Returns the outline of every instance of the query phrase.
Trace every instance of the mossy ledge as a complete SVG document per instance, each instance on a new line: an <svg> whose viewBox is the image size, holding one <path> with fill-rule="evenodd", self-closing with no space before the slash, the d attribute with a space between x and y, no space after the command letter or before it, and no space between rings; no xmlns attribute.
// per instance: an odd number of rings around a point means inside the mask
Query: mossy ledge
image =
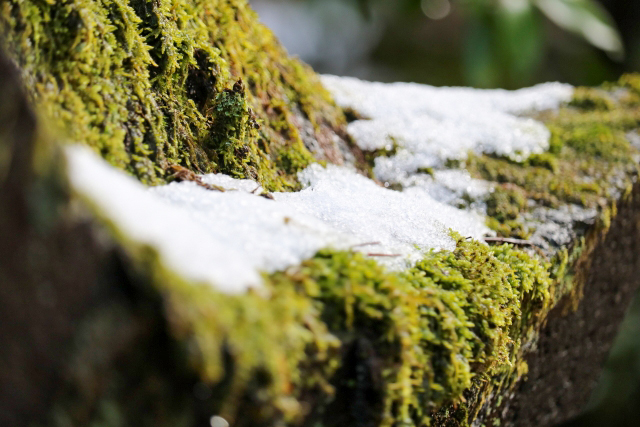
<svg viewBox="0 0 640 427"><path fill-rule="evenodd" d="M66 187L57 145L35 126L35 116L18 90L19 80L10 64L2 58L0 69L7 78L2 83L0 189L0 292L0 311L14 316L0 325L2 358L12 362L0 370L0 415L6 424L204 426L212 415L221 415L237 426L307 425L312 426L464 426L518 418L502 409L516 406L529 368L545 364L545 343L558 343L545 335L550 325L593 306L594 301L626 297L637 287L638 261L639 186L623 181L623 192L603 191L599 217L550 260L509 245L490 246L458 236L455 251L428 253L413 269L394 274L355 253L325 250L298 266L264 278L266 294L224 295L207 286L188 282L165 269L152 249L134 244ZM311 161L295 120L306 117L316 133L328 129L338 132L342 119L311 72L285 56L242 2L113 2L7 2L2 9L6 41L40 115L62 133L94 147L113 164L152 184L166 179L165 168L176 162L199 172L218 171L259 180L272 189L296 188L293 173ZM612 104L584 94L574 102L571 123L599 121L598 138L587 132L573 144L564 132L554 130L554 141L602 154L625 177L630 176L619 128L612 125L631 120ZM533 192L524 182L519 188L506 186L507 198L496 195L494 220L518 220ZM588 331L610 330L625 309L621 302L601 307L614 315L589 324ZM552 151L516 168L562 168ZM627 76L623 110L635 115L635 78ZM101 61L114 53L125 55L112 67ZM266 51L265 63L252 62ZM251 82L251 73L260 71L262 77ZM625 125L624 130L636 129L638 121ZM533 417L515 420L525 426Z"/></svg>
<svg viewBox="0 0 640 427"><path fill-rule="evenodd" d="M62 0L4 1L0 8L0 25L5 47L19 66L32 101L51 125L64 132L68 140L90 145L113 165L134 174L145 183L155 184L171 178L167 168L176 163L199 173L222 172L237 177L257 180L269 190L284 190L297 188L296 172L316 160L340 163L355 150L344 137L344 115L334 104L311 69L286 54L269 30L262 26L244 0L170 1L140 0L122 1Z"/></svg>

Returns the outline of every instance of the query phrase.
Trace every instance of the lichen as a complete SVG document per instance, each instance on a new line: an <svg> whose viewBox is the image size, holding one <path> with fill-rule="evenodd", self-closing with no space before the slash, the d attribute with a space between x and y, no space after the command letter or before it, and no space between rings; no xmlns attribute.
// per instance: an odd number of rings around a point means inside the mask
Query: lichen
<svg viewBox="0 0 640 427"><path fill-rule="evenodd" d="M270 190L285 190L297 187L295 173L310 163L314 158L304 145L298 131L296 113L310 121L316 133L339 131L345 122L342 112L335 106L315 75L309 68L290 58L268 30L262 26L244 0L209 0L202 2L183 0L107 0L98 2L86 0L46 1L48 0L5 1L0 8L0 26L4 39L3 45L20 66L25 83L33 101L49 122L63 131L69 140L90 145L112 164L134 174L144 182L152 184L162 182L170 165L177 164L198 172L221 172L257 180ZM247 90L232 90L240 79Z"/></svg>

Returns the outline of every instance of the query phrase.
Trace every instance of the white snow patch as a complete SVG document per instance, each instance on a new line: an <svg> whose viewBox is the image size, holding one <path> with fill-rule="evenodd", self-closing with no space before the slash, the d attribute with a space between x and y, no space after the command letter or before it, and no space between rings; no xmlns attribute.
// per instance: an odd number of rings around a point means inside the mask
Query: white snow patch
<svg viewBox="0 0 640 427"><path fill-rule="evenodd" d="M224 192L209 191L191 182L173 183L162 187L147 188L134 179L110 166L86 147L68 147L67 152L70 181L75 190L87 198L130 239L154 247L166 266L190 279L209 283L224 292L235 293L261 285L260 273L282 270L311 257L317 250L327 247L342 249L354 248L365 253L401 255L397 257L374 257L391 268L405 268L421 257L422 252L429 249L453 249L455 244L448 234L449 228L478 239L488 231L481 216L453 208L435 200L423 191L396 192L382 188L372 181L344 168L313 165L301 172L300 177L306 188L297 193L275 193L275 201L252 194L258 184L247 180L237 180L221 175L208 175L202 178L207 182L236 190ZM373 242L379 243L363 246L353 246Z"/></svg>
<svg viewBox="0 0 640 427"><path fill-rule="evenodd" d="M494 188L493 184L483 180L472 178L468 171L458 169L434 170L432 176L425 174L417 174L409 175L402 183L405 188L404 193L421 192L425 192L434 199L452 206L463 206L468 205L469 209L484 214L486 213L486 206L484 199L492 192Z"/></svg>
<svg viewBox="0 0 640 427"><path fill-rule="evenodd" d="M489 231L484 225L484 218L473 213L457 209L436 200L423 191L407 192L392 191L379 186L372 181L347 169L331 165L326 168L313 164L299 174L300 181L306 188L297 193L278 193L274 195L277 201L290 206L299 212L316 218L330 225L342 233L356 237L362 242L379 242L379 244L364 248L363 252L402 255L398 257L380 257L379 261L394 269L406 268L421 258L424 251L431 249L441 249L454 250L455 244L448 233L450 228L463 235L479 239Z"/></svg>
<svg viewBox="0 0 640 427"><path fill-rule="evenodd" d="M558 108L561 104L570 100L573 93L573 86L557 83L549 83L515 91L497 90L482 90L467 88L442 88L410 83L397 83L387 84L362 81L354 78L325 75L322 80L340 106L354 110L367 119L354 121L348 125L348 132L363 150L391 149L395 144L398 150L394 156L377 158L374 171L377 178L383 181L401 183L410 174L424 167L442 167L447 159L464 160L469 151L506 156L518 161L526 159L530 154L543 152L548 148L550 133L543 124L533 119L517 116L521 114Z"/></svg>

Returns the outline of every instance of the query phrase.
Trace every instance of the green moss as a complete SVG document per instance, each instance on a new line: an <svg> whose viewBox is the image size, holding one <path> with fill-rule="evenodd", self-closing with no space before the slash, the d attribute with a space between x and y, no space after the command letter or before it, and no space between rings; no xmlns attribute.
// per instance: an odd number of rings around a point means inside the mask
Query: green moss
<svg viewBox="0 0 640 427"><path fill-rule="evenodd" d="M618 83L620 87L621 86L630 90L636 94L640 96L640 74L635 74L627 74L621 77Z"/></svg>
<svg viewBox="0 0 640 427"><path fill-rule="evenodd" d="M614 195L630 186L639 169L635 159L639 152L626 138L626 133L640 126L640 104L632 106L622 101L614 102L611 92L622 88L633 89L638 75L623 76L614 89L578 89L570 106L563 108L557 113L547 113L538 118L546 122L551 132L549 152L533 155L520 165L507 159L484 155L471 154L466 167L473 176L501 184L488 199L489 226L505 237L526 237L529 231L522 229L522 221L518 220L522 214L537 206L557 208L564 204L577 204L585 207L602 209L614 202ZM533 204L521 203L524 199L531 200ZM513 198L514 190L518 195L519 201Z"/></svg>
<svg viewBox="0 0 640 427"><path fill-rule="evenodd" d="M559 167L557 158L551 153L548 152L540 154L534 154L529 157L525 165L537 167L542 167L547 169L554 173L557 173Z"/></svg>
<svg viewBox="0 0 640 427"><path fill-rule="evenodd" d="M508 245L490 246L454 235L458 243L454 251L430 252L413 268L403 272L390 272L359 253L323 250L310 259L283 272L266 275L263 289L240 295L221 294L211 286L188 283L164 268L153 251L120 238L140 270L151 273L148 282L161 295L171 334L197 376L214 393L205 412L220 415L236 425L296 425L313 420L330 426L337 415L330 410L339 396L346 397L353 407L371 408L369 397L373 386L362 378L369 374L380 376L378 418L382 426L400 425L419 426L441 419L446 411L448 421L457 419L461 426L476 413L489 394L509 386L527 370L520 350L539 326L551 304L552 283L548 273L549 265ZM348 349L363 340L370 343L373 361L348 359ZM469 399L468 390L475 389L475 399Z"/></svg>
<svg viewBox="0 0 640 427"><path fill-rule="evenodd" d="M536 207L558 208L569 203L599 210L600 215L585 235L578 232L577 239L568 247L562 247L547 255L551 257L551 276L555 282L552 301L568 295L569 309L579 303L591 252L608 228L620 194L629 191L638 172L637 160L639 151L629 143L625 135L640 125L640 103L629 102L630 96L636 94L637 75L624 76L616 85L607 85L597 90L577 89L573 102L556 113L546 113L539 117L546 123L551 132L549 152L532 156L521 164L507 159L484 155L470 155L467 167L473 176L497 183L495 190L487 199L487 224L501 236L528 239L532 231L522 217ZM602 99L606 99L606 105L601 104Z"/></svg>
<svg viewBox="0 0 640 427"><path fill-rule="evenodd" d="M304 147L283 147L282 149L278 150L276 163L279 169L289 174L292 174L304 168L314 161L311 155L307 151L302 149Z"/></svg>
<svg viewBox="0 0 640 427"><path fill-rule="evenodd" d="M489 196L487 200L487 214L499 221L503 221L517 219L519 215L527 206L527 193L520 187L509 185L502 185L495 188L493 192Z"/></svg>
<svg viewBox="0 0 640 427"><path fill-rule="evenodd" d="M197 172L224 172L239 177L257 179L270 190L286 190L297 186L295 173L313 158L302 142L296 126L300 118L309 119L316 132L338 130L345 124L344 118L311 70L288 56L269 31L261 25L244 0L153 0L74 0L54 1L40 0L12 1L0 5L0 21L5 47L21 68L24 80L34 102L49 121L65 132L69 140L89 144L112 164L133 173L146 183L162 182L168 165L179 164ZM280 155L283 151L296 160L283 169ZM247 90L231 89L241 78Z"/></svg>
<svg viewBox="0 0 640 427"><path fill-rule="evenodd" d="M238 347L253 359L270 349L269 361L284 337L307 337L305 346L298 347L298 352L281 352L290 361L280 363L296 373L288 375L297 391L320 383L330 393L329 381L340 360L312 354L308 348L328 348L338 343L344 348L356 339L369 339L381 364L380 369L384 384L383 426L402 422L415 426L428 421L431 412L446 402L462 402L462 393L471 386L474 376L499 377L513 373L521 343L548 304L550 283L546 265L508 246L491 247L459 238L457 249L452 252L430 253L412 269L403 273L389 273L374 262L354 253L322 251L298 267L270 276L267 285L271 300L283 302L252 308L242 296L237 304L224 303L229 320L238 321L236 310L255 314L256 329L295 329L300 319L294 316L280 321L272 318L292 311L294 307L304 307L304 318L311 331L291 333L275 338L270 331L257 342ZM222 304L196 295L178 303L179 308ZM221 335L208 330L218 321L210 318L194 336L203 339ZM204 364L219 378L219 360L206 358L217 350L202 353ZM296 364L304 370L310 366L308 357L315 361L324 360L328 367L317 372L302 372L296 369ZM223 318L215 309L206 308L217 319ZM354 377L348 387L362 387ZM233 340L255 339L239 334ZM326 398L327 406L331 404L331 393ZM313 338L312 332L322 331ZM207 349L216 348L208 343ZM327 340L327 330L332 338ZM306 355L301 352L306 345Z"/></svg>
<svg viewBox="0 0 640 427"><path fill-rule="evenodd" d="M498 232L503 236L525 239L530 236L531 231L518 221L520 214L526 210L528 201L526 192L520 187L509 184L503 184L495 187L486 200L487 210L487 225L492 229Z"/></svg>
<svg viewBox="0 0 640 427"><path fill-rule="evenodd" d="M573 98L569 104L569 105L583 109L590 110L611 110L615 108L615 104L611 97L606 92L602 90L590 88L578 88L574 91Z"/></svg>
<svg viewBox="0 0 640 427"><path fill-rule="evenodd" d="M434 175L434 169L430 167L420 167L422 168L418 168L416 172L432 176Z"/></svg>
<svg viewBox="0 0 640 427"><path fill-rule="evenodd" d="M389 144L382 148L376 150L364 152L365 159L369 167L372 168L375 166L375 159L379 157L391 157L396 155L401 146L398 143L393 136L388 136Z"/></svg>
<svg viewBox="0 0 640 427"><path fill-rule="evenodd" d="M431 252L406 272L391 272L357 253L325 250L298 266L265 277L265 288L241 295L223 295L210 286L191 284L166 270L152 251L119 239L140 268L151 275L148 285L161 296L172 339L181 347L198 379L215 390L209 411L239 425L299 424L308 419L328 419L338 391L352 397L355 408L373 387L359 375L368 370L380 376L381 425L423 425L434 419L466 426L487 399L512 386L526 371L522 345L530 343L554 301L573 290L598 236L598 228L573 248L562 248L550 264L508 245L490 246L458 237L455 251ZM44 115L70 138L92 146L110 162L149 183L162 182L167 167L178 163L198 172L221 172L259 180L268 190L297 188L295 173L313 160L298 132L296 114L302 114L316 129L341 127L344 120L313 73L288 57L242 1L59 0L5 1L0 10L6 46L22 68L27 88ZM545 118L553 135L550 150L521 164L489 156L470 156L467 169L474 175L500 184L487 200L491 226L508 236L527 237L518 220L531 200L546 207L575 202L587 207L606 207L612 200L614 181L630 182L636 152L623 135L640 124L640 109L631 107L638 92L637 76L627 76L619 84L629 92L623 108L598 93L577 94L572 107ZM362 340L370 342L375 363L356 365L354 377L342 377L349 347ZM392 155L396 146L374 155Z"/></svg>
<svg viewBox="0 0 640 427"><path fill-rule="evenodd" d="M596 158L612 162L629 160L632 152L631 147L624 134L624 129L615 129L601 123L595 122L590 124L583 124L570 128L553 128L554 133L553 137L563 141L565 145L573 149L576 156Z"/></svg>

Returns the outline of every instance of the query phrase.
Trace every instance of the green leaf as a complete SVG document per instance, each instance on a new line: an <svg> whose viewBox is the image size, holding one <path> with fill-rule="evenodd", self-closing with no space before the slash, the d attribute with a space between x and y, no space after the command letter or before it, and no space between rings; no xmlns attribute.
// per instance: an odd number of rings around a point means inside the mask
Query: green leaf
<svg viewBox="0 0 640 427"><path fill-rule="evenodd" d="M464 70L466 81L471 85L477 87L493 87L497 85L501 77L498 61L496 61L493 52L492 45L491 26L490 21L483 16L479 16L469 21L467 29L466 40L464 46Z"/></svg>
<svg viewBox="0 0 640 427"><path fill-rule="evenodd" d="M503 1L490 7L485 4L477 4L472 8L467 9L470 13L470 19L467 25L467 36L465 46L465 71L468 82L474 86L485 87L505 86L510 87L520 87L529 83L532 74L542 55L543 43L541 16L532 6L530 0Z"/></svg>
<svg viewBox="0 0 640 427"><path fill-rule="evenodd" d="M543 49L543 38L541 18L537 12L531 5L529 0L512 1L508 3L502 0L503 6L498 9L494 15L495 31L494 41L503 67L507 68L508 80L512 86L520 86L527 83L542 55Z"/></svg>
<svg viewBox="0 0 640 427"><path fill-rule="evenodd" d="M552 21L565 30L571 31L581 36L592 45L607 52L615 59L621 59L625 56L623 43L614 21L605 9L596 0L534 0L536 6Z"/></svg>

